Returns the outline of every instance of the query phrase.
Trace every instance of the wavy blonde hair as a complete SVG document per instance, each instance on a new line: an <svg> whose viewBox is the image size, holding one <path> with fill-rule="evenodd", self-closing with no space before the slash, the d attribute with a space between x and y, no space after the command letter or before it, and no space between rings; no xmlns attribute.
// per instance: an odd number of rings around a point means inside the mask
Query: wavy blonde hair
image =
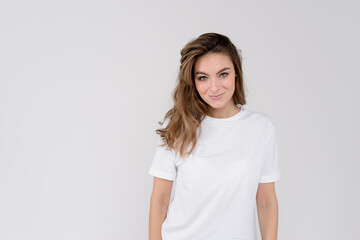
<svg viewBox="0 0 360 240"><path fill-rule="evenodd" d="M235 105L245 105L246 103L244 91L241 50L237 49L227 36L216 33L206 33L201 35L197 38L187 43L181 51L180 68L177 80L177 84L172 93L172 98L175 105L165 115L162 121L158 122L161 126L167 121L166 127L157 129L155 133L159 134L164 143L160 146L167 146L167 149L174 150L176 155L179 153L181 157L189 156L195 148L198 138L201 132L201 123L205 116L209 113L210 107L200 96L196 89L194 79L194 66L197 59L202 56L208 53L223 53L229 56L234 66L236 75L235 84L235 90L232 98ZM185 152L191 143L192 145L190 151ZM199 128L199 135L196 134Z"/></svg>

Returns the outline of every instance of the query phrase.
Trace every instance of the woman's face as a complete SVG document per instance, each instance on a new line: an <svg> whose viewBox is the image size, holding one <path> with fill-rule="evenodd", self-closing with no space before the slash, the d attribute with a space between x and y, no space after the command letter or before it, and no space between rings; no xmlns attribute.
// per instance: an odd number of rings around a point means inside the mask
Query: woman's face
<svg viewBox="0 0 360 240"><path fill-rule="evenodd" d="M232 99L233 94L235 90L235 71L234 66L229 56L223 53L209 53L198 58L194 66L194 73L196 89L203 100L212 107L216 109L220 109L221 108L230 110L235 105Z"/></svg>

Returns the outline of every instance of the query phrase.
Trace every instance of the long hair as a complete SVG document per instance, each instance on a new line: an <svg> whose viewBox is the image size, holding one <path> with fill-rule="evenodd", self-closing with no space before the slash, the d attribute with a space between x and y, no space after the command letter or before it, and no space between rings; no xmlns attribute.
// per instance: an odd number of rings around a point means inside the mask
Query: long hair
<svg viewBox="0 0 360 240"><path fill-rule="evenodd" d="M232 98L235 104L245 105L246 103L244 91L241 50L237 49L227 36L215 33L206 33L201 35L197 38L187 43L181 51L180 68L177 80L177 84L172 93L174 105L165 115L162 122L158 122L161 126L167 121L165 128L156 129L156 133L160 135L163 142L162 146L167 146L167 149L174 150L176 155L180 152L180 157L189 156L195 148L198 137L201 132L201 123L205 116L209 113L210 107L199 95L195 86L194 77L194 65L198 58L208 53L224 53L230 58L234 66L236 75L235 84L235 90ZM189 147L191 143L190 151L185 152Z"/></svg>

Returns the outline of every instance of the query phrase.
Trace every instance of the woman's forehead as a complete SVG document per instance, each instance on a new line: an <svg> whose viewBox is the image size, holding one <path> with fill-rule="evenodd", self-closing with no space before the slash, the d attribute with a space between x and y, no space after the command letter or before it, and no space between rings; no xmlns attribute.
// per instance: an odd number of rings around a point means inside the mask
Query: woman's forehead
<svg viewBox="0 0 360 240"><path fill-rule="evenodd" d="M197 71L206 72L216 72L226 67L231 68L233 68L233 64L230 58L227 54L221 53L209 53L199 57L195 63L194 69Z"/></svg>

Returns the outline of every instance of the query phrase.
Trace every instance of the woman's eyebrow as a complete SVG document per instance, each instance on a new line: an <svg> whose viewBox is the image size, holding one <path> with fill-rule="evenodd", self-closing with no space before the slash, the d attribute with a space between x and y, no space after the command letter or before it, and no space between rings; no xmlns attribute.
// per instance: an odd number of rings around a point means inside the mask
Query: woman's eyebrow
<svg viewBox="0 0 360 240"><path fill-rule="evenodd" d="M218 74L223 71L226 70L231 69L229 67L225 67L223 68L219 71L218 71L217 75ZM200 74L207 75L209 74L199 71L198 70L195 74L195 75Z"/></svg>

